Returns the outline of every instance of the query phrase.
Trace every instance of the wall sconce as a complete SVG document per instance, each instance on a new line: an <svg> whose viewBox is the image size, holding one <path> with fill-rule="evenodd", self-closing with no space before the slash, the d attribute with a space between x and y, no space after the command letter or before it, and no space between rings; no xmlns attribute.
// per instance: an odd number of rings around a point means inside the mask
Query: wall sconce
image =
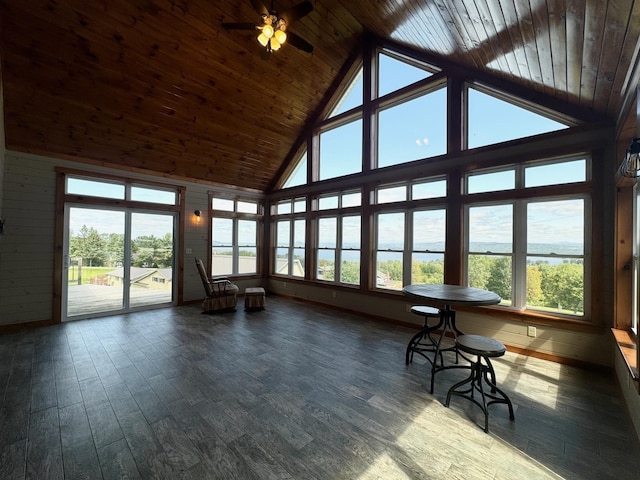
<svg viewBox="0 0 640 480"><path fill-rule="evenodd" d="M624 159L620 166L619 171L622 176L632 178L636 178L640 176L640 138L634 138L627 151Z"/></svg>
<svg viewBox="0 0 640 480"><path fill-rule="evenodd" d="M196 223L200 223L201 216L201 212L200 210L196 210L195 209L194 214L196 218Z"/></svg>

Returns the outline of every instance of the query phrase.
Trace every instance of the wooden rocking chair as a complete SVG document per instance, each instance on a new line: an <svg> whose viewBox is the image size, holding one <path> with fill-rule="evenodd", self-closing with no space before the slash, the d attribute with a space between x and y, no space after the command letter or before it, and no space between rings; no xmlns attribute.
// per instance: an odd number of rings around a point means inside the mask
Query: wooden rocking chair
<svg viewBox="0 0 640 480"><path fill-rule="evenodd" d="M195 262L203 283L206 295L205 299L203 300L202 307L203 312L211 312L227 310L234 310L237 303L237 296L239 289L236 285L232 283L225 277L208 277L205 268L201 259L196 258Z"/></svg>

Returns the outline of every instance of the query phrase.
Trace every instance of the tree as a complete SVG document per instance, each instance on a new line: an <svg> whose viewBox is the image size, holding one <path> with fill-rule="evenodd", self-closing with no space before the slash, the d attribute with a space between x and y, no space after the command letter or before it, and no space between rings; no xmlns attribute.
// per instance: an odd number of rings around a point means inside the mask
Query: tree
<svg viewBox="0 0 640 480"><path fill-rule="evenodd" d="M584 277L583 266L575 263L563 263L547 269L546 279L544 276L543 290L550 306L560 309L566 309L575 312L582 311L583 307Z"/></svg>
<svg viewBox="0 0 640 480"><path fill-rule="evenodd" d="M357 285L360 284L360 263L352 261L343 261L341 265L341 282L346 283L353 284Z"/></svg>
<svg viewBox="0 0 640 480"><path fill-rule="evenodd" d="M469 286L482 289L487 289L488 280L491 274L491 266L492 260L490 257L483 255L469 255L468 259L469 263L468 270L468 282Z"/></svg>
<svg viewBox="0 0 640 480"><path fill-rule="evenodd" d="M333 281L335 278L335 263L333 260L321 259L318 262L318 278L320 279Z"/></svg>
<svg viewBox="0 0 640 480"><path fill-rule="evenodd" d="M171 233L167 233L164 237L160 238L150 235L139 236L135 239L136 255L133 265L139 267L145 267L164 268L172 266L173 254L173 238Z"/></svg>
<svg viewBox="0 0 640 480"><path fill-rule="evenodd" d="M489 277L486 284L487 285L486 289L495 292L504 300L510 302L512 298L512 276L511 257L501 256L499 257L486 257L491 259L489 270Z"/></svg>
<svg viewBox="0 0 640 480"><path fill-rule="evenodd" d="M110 266L122 266L124 262L124 234L111 233L109 234L103 234L102 237L105 243L105 252L107 256L107 261Z"/></svg>
<svg viewBox="0 0 640 480"><path fill-rule="evenodd" d="M71 256L76 257L82 257L84 266L103 266L107 257L105 249L105 242L98 232L93 227L89 228L83 224L77 236L73 236L70 240L69 251Z"/></svg>
<svg viewBox="0 0 640 480"><path fill-rule="evenodd" d="M539 267L535 265L527 265L527 297L526 299L527 305L536 306L544 305L545 297L542 288L542 273Z"/></svg>
<svg viewBox="0 0 640 480"><path fill-rule="evenodd" d="M412 263L412 278L411 283L418 284L439 284L444 282L444 264L443 260L436 260L427 262L423 261L415 260Z"/></svg>
<svg viewBox="0 0 640 480"><path fill-rule="evenodd" d="M377 267L378 271L387 274L391 280L398 282L402 282L402 262L399 260L387 260L389 261L378 262Z"/></svg>

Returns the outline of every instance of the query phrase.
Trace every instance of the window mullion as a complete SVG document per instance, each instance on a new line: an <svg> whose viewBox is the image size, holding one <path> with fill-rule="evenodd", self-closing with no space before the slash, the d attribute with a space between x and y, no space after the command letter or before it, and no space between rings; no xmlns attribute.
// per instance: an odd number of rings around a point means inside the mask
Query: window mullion
<svg viewBox="0 0 640 480"><path fill-rule="evenodd" d="M514 207L514 218L513 222L514 228L513 248L514 258L512 263L513 293L513 306L518 309L522 309L526 307L527 287L526 279L527 273L527 204L523 201L516 201Z"/></svg>
<svg viewBox="0 0 640 480"><path fill-rule="evenodd" d="M336 239L335 268L335 277L334 281L341 284L342 274L342 243L343 221L343 216L339 214L336 218Z"/></svg>
<svg viewBox="0 0 640 480"><path fill-rule="evenodd" d="M237 275L239 271L239 241L238 222L238 218L234 217L232 221L232 274Z"/></svg>
<svg viewBox="0 0 640 480"><path fill-rule="evenodd" d="M295 218L292 217L289 221L290 225L289 230L289 237L288 260L287 258L288 264L288 275L293 276L294 272L294 259L295 237Z"/></svg>
<svg viewBox="0 0 640 480"><path fill-rule="evenodd" d="M412 282L412 253L414 249L413 240L413 217L412 212L406 211L404 213L405 220L404 221L405 227L403 255L403 286L410 285Z"/></svg>

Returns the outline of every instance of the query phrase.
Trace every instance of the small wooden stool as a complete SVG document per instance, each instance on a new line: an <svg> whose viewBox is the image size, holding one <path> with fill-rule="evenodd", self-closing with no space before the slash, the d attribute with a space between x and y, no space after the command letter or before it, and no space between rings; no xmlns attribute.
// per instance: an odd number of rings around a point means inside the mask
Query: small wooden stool
<svg viewBox="0 0 640 480"><path fill-rule="evenodd" d="M488 406L497 403L503 403L508 405L510 419L514 421L514 413L511 401L507 395L496 386L495 374L490 359L504 355L507 349L502 343L495 339L478 335L460 335L455 340L457 349L462 352L477 356L477 360L471 364L471 375L466 379L453 385L449 390L446 399L445 406L449 407L451 396L456 395L466 398L476 404L483 410L485 418L484 425L484 432L488 433ZM473 396L475 391L480 393L482 403ZM483 381L490 387L490 392L485 392ZM466 390L460 388L470 384Z"/></svg>
<svg viewBox="0 0 640 480"><path fill-rule="evenodd" d="M263 287L247 287L244 292L245 300L245 310L261 310L265 308L265 291Z"/></svg>
<svg viewBox="0 0 640 480"><path fill-rule="evenodd" d="M424 317L424 324L421 330L411 338L407 346L405 358L405 364L407 365L412 362L414 353L420 354L430 362L433 363L432 359L428 357L425 353L435 353L436 349L437 341L433 339L432 332L439 328L443 325L442 315L440 310L436 308L428 306L412 306L410 312ZM430 327L428 322L430 318L438 319L438 323Z"/></svg>

